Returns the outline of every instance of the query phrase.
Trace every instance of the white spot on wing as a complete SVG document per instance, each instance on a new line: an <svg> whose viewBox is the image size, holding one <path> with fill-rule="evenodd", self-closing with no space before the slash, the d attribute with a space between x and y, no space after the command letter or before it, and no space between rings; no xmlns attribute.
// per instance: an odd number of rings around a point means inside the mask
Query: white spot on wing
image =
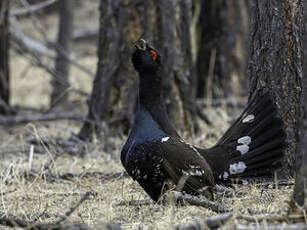
<svg viewBox="0 0 307 230"><path fill-rule="evenodd" d="M161 141L162 143L168 141L170 137L165 137L161 139Z"/></svg>
<svg viewBox="0 0 307 230"><path fill-rule="evenodd" d="M241 145L238 145L236 148L237 151L241 151L240 152L242 155L248 152L249 150L249 146L245 144Z"/></svg>
<svg viewBox="0 0 307 230"><path fill-rule="evenodd" d="M242 121L244 123L250 123L254 121L255 117L253 114L250 114L246 116Z"/></svg>
<svg viewBox="0 0 307 230"><path fill-rule="evenodd" d="M224 171L223 178L225 181L227 179L229 175L227 171Z"/></svg>
<svg viewBox="0 0 307 230"><path fill-rule="evenodd" d="M238 174L244 172L246 168L246 166L244 162L240 161L240 162L232 164L229 166L229 170L230 174Z"/></svg>
<svg viewBox="0 0 307 230"><path fill-rule="evenodd" d="M246 136L239 138L237 142L242 144L249 145L251 142L251 137L247 136Z"/></svg>

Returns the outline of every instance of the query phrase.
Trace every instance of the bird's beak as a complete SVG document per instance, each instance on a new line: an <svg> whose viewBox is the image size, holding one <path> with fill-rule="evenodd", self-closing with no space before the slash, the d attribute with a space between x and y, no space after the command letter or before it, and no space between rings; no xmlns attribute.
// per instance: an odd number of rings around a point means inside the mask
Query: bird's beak
<svg viewBox="0 0 307 230"><path fill-rule="evenodd" d="M141 39L135 43L135 47L140 50L145 51L146 49L147 44L146 40L142 39Z"/></svg>

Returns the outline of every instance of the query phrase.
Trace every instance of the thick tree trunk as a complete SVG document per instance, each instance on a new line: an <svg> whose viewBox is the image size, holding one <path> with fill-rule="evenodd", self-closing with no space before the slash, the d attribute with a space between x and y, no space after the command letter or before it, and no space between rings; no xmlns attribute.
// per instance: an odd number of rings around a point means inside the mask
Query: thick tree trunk
<svg viewBox="0 0 307 230"><path fill-rule="evenodd" d="M69 63L68 58L70 54L70 48L73 32L73 12L74 0L65 0L63 1L59 1L59 26L57 46L57 57L55 61L55 70L57 77L52 79L52 85L53 87L51 97L51 105L54 105L60 102L64 104L67 99L68 95L67 93L69 73Z"/></svg>
<svg viewBox="0 0 307 230"><path fill-rule="evenodd" d="M121 121L130 120L135 107L137 90L134 82L137 78L132 75L134 75L130 61L131 46L141 34L140 29L139 15L133 15L132 9L136 8L136 2L116 0L101 0L100 11L100 25L98 51L98 63L96 75L93 85L93 89L89 103L89 107L87 119L79 133L79 138L87 140L91 140L93 133L100 134L103 122L120 119ZM121 107L121 112L117 107ZM132 17L133 19L129 21Z"/></svg>
<svg viewBox="0 0 307 230"><path fill-rule="evenodd" d="M270 90L272 96L275 100L285 124L285 129L287 136L288 147L285 152L286 154L283 172L289 171L293 174L295 167L298 150L297 146L298 138L298 125L301 113L302 74L303 49L302 45L303 29L303 13L302 0L286 0L278 1L276 0L270 1L255 0L251 2L251 20L250 43L250 51L248 71L249 75L250 93L258 89L266 88Z"/></svg>
<svg viewBox="0 0 307 230"><path fill-rule="evenodd" d="M1 0L0 3L0 114L6 114L10 113L9 104L9 98L10 94L9 85L9 17L8 19L9 13L9 0Z"/></svg>
<svg viewBox="0 0 307 230"><path fill-rule="evenodd" d="M304 48L304 54L303 77L303 101L301 118L299 128L299 147L298 145L299 156L303 159L299 159L297 165L299 169L296 176L295 186L292 199L290 205L290 212L293 214L301 214L307 210L307 205L305 201L307 197L307 132L306 134L307 128L307 57L307 33L306 35L307 27L307 1L304 1L304 20L305 30L303 46Z"/></svg>
<svg viewBox="0 0 307 230"><path fill-rule="evenodd" d="M246 87L247 83L245 75L246 67L248 23L248 1L244 0L210 0L206 1L200 1L201 5L201 9L198 32L199 34L199 46L197 54L197 66L198 80L197 97L205 97L210 98L215 97L226 97Z"/></svg>
<svg viewBox="0 0 307 230"><path fill-rule="evenodd" d="M137 89L136 77L137 75L131 64L131 56L133 49L133 43L142 37L149 41L161 52L164 71L163 74L165 94L170 105L169 109L171 117L177 126L185 129L193 127L195 112L195 100L191 99L193 88L190 88L193 80L191 57L190 25L191 1L178 0L174 1L167 0L153 1L129 0L125 1L115 0L101 0L101 11L98 53L99 58L96 77L94 81L93 90L89 104L89 110L87 119L79 133L79 137L83 139L91 139L93 132L100 133L103 122L110 125L125 124L124 129L127 130L131 124L136 103Z"/></svg>

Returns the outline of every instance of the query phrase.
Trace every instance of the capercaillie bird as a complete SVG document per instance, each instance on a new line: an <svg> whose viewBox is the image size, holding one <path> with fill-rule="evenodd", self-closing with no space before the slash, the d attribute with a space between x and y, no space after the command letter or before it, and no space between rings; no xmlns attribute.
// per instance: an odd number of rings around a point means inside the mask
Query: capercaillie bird
<svg viewBox="0 0 307 230"><path fill-rule="evenodd" d="M208 149L202 149L186 142L179 136L167 114L166 107L162 93L160 68L163 68L158 51L148 44L145 40L141 39L135 49L132 58L133 65L139 74L139 88L138 105L133 125L128 138L121 152L121 161L129 175L141 185L146 192L153 200L157 201L163 192L165 182L170 180L177 185L182 182L180 189L186 193L206 196L212 199L212 191L216 184L222 184L228 182L233 178L240 177L252 177L272 173L278 166L282 157L285 144L285 134L283 130L283 122L278 116L276 107L270 98L269 92L255 93L241 115L214 146Z"/></svg>

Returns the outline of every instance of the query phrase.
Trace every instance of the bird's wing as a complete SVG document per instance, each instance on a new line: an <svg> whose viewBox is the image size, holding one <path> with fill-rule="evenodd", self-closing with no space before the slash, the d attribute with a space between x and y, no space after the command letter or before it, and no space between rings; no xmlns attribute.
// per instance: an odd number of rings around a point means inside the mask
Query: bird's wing
<svg viewBox="0 0 307 230"><path fill-rule="evenodd" d="M215 186L215 182L214 178L213 173L209 165L206 161L198 152L193 146L178 138L170 137L166 137L161 140L161 147L163 151L163 164L166 171L172 179L176 184L184 190L190 190L201 194L208 195L205 190L212 186Z"/></svg>

